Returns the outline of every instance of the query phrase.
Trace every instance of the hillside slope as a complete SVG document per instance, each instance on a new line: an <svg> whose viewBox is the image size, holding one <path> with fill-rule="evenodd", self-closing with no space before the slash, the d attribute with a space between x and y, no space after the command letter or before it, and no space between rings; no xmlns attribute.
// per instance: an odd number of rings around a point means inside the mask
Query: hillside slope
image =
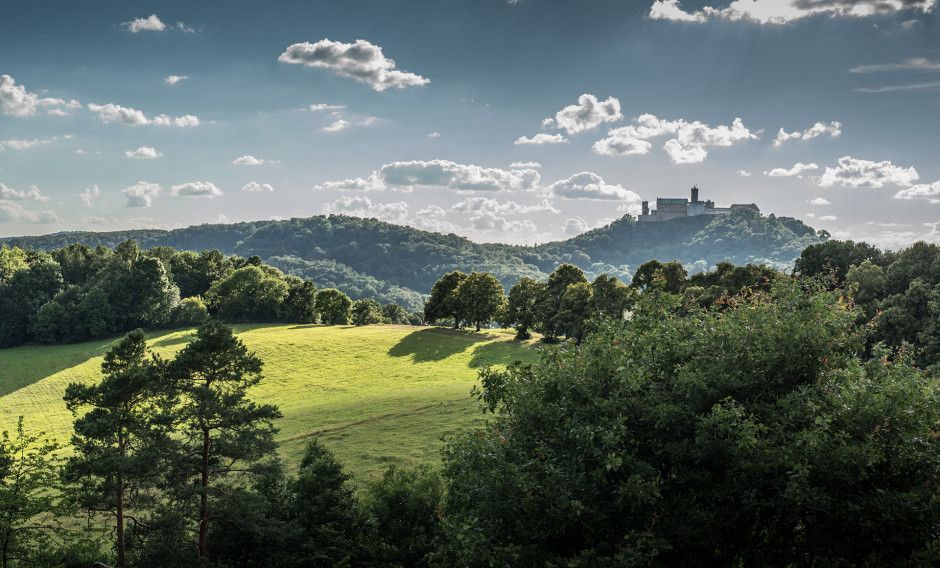
<svg viewBox="0 0 940 568"><path fill-rule="evenodd" d="M314 280L318 288L335 287L346 290L354 299L370 296L415 308L440 276L454 270L491 272L508 288L524 275L542 279L563 261L580 266L590 277L605 272L627 281L640 264L654 258L662 261L677 260L693 270L706 269L724 260L737 264L763 263L776 268L789 268L805 247L822 241L811 228L796 220L784 221L739 208L730 215L689 217L658 223L639 223L628 215L611 224L564 241L532 246L474 243L460 236L432 233L380 221L334 215L225 225L203 225L169 231L143 230L102 233L72 233L3 239L7 244L43 250L59 248L75 242L111 247L128 238L136 239L142 248L161 246L197 250L217 248L226 254L255 255L284 271Z"/></svg>

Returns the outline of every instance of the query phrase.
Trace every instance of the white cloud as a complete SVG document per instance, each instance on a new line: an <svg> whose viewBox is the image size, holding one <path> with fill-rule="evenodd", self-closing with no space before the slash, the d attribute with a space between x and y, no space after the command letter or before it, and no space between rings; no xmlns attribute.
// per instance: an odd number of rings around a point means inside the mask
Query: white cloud
<svg viewBox="0 0 940 568"><path fill-rule="evenodd" d="M841 136L841 123L837 121L833 121L827 125L821 122L817 122L811 127L801 132L788 133L781 127L774 142L775 147L781 146L785 141L793 139L806 141L826 134L833 138Z"/></svg>
<svg viewBox="0 0 940 568"><path fill-rule="evenodd" d="M337 132L345 129L351 125L347 120L340 119L329 125L322 128L323 131L328 132Z"/></svg>
<svg viewBox="0 0 940 568"><path fill-rule="evenodd" d="M494 215L517 214L525 214L535 212L542 212L559 213L560 211L553 206L550 200L545 199L539 204L526 206L520 205L514 201L499 202L498 200L484 197L472 197L460 202L451 207L452 211L460 213L476 215L490 213Z"/></svg>
<svg viewBox="0 0 940 568"><path fill-rule="evenodd" d="M63 109L58 108L54 108L49 110L45 113L48 115L57 116L69 116L69 113Z"/></svg>
<svg viewBox="0 0 940 568"><path fill-rule="evenodd" d="M90 188L87 188L79 195L83 205L86 207L92 207L94 198L100 196L100 191L98 185L94 185Z"/></svg>
<svg viewBox="0 0 940 568"><path fill-rule="evenodd" d="M860 65L848 71L852 73L861 73L863 74L881 72L903 71L926 72L940 72L940 62L934 62L922 57L916 58L909 58L897 63L880 64Z"/></svg>
<svg viewBox="0 0 940 568"><path fill-rule="evenodd" d="M575 236L585 232L589 229L588 223L583 218L575 216L577 217L570 218L566 221L562 228L566 235Z"/></svg>
<svg viewBox="0 0 940 568"><path fill-rule="evenodd" d="M539 133L531 138L528 138L524 136L519 137L514 143L516 145L524 145L528 144L535 145L568 143L568 140L561 134L555 134Z"/></svg>
<svg viewBox="0 0 940 568"><path fill-rule="evenodd" d="M532 169L522 169L506 170L461 164L445 160L395 162L386 164L366 178L357 178L325 182L315 186L314 190L334 190L380 191L387 190L409 192L418 187L437 188L458 191L529 191L537 189L540 178L538 172Z"/></svg>
<svg viewBox="0 0 940 568"><path fill-rule="evenodd" d="M789 169L780 168L776 168L769 171L765 171L764 174L771 177L802 177L803 171L819 169L818 165L814 163L806 164L799 162Z"/></svg>
<svg viewBox="0 0 940 568"><path fill-rule="evenodd" d="M621 201L627 211L639 213L641 209L641 197L634 192L626 189L619 185L611 185L606 183L601 176L590 172L583 172L562 180L556 181L548 187L549 194L568 199L614 200L612 201Z"/></svg>
<svg viewBox="0 0 940 568"><path fill-rule="evenodd" d="M157 184L140 181L136 184L128 187L121 190L126 198L126 206L131 207L151 207L153 198L159 195L162 188Z"/></svg>
<svg viewBox="0 0 940 568"><path fill-rule="evenodd" d="M78 149L74 152L77 154L82 155L88 153L84 150L82 149Z"/></svg>
<svg viewBox="0 0 940 568"><path fill-rule="evenodd" d="M387 189L382 179L381 180L375 172L367 178L357 178L334 181L329 181L313 187L314 190L319 190L336 191L340 190L353 191L383 191Z"/></svg>
<svg viewBox="0 0 940 568"><path fill-rule="evenodd" d="M255 165L274 164L281 162L278 160L266 160L257 158L251 155L244 155L232 161L232 164L237 165L249 165L253 166Z"/></svg>
<svg viewBox="0 0 940 568"><path fill-rule="evenodd" d="M623 118L619 100L611 96L606 101L600 102L593 94L582 94L578 100L578 104L568 106L557 112L554 119L547 119L543 121L543 127L552 126L565 130L569 135L593 129L606 122L614 122Z"/></svg>
<svg viewBox="0 0 940 568"><path fill-rule="evenodd" d="M154 159L162 157L164 154L158 151L153 147L142 146L133 151L125 151L125 155L127 158L144 159Z"/></svg>
<svg viewBox="0 0 940 568"><path fill-rule="evenodd" d="M891 198L901 200L922 199L926 199L933 203L940 203L940 180L930 184L922 184L914 185L908 188L899 191Z"/></svg>
<svg viewBox="0 0 940 568"><path fill-rule="evenodd" d="M420 210L418 213L419 216L406 222L406 224L411 226L420 230L445 234L458 234L464 232L462 228L455 224L438 218L431 218L427 216L421 216Z"/></svg>
<svg viewBox="0 0 940 568"><path fill-rule="evenodd" d="M737 170L737 174L741 177L749 177L753 174L747 171L742 169L743 170Z"/></svg>
<svg viewBox="0 0 940 568"><path fill-rule="evenodd" d="M256 182L252 181L242 186L242 191L253 192L273 192L274 188L270 184L264 183L260 184Z"/></svg>
<svg viewBox="0 0 940 568"><path fill-rule="evenodd" d="M54 106L66 104L64 100L52 98L40 98L34 93L27 92L24 86L15 84L15 81L10 75L0 75L0 110L3 114L21 117L31 116L36 114L38 108L46 106Z"/></svg>
<svg viewBox="0 0 940 568"><path fill-rule="evenodd" d="M347 105L332 105L320 103L308 105L311 112L315 112L327 110L331 111L340 110L347 108Z"/></svg>
<svg viewBox="0 0 940 568"><path fill-rule="evenodd" d="M879 188L887 184L902 186L910 186L920 178L914 167L904 168L894 165L889 161L878 162L856 159L849 156L845 156L839 159L839 165L834 168L828 166L818 182L821 187L830 187L837 184L846 187L861 188L865 187L874 188Z"/></svg>
<svg viewBox="0 0 940 568"><path fill-rule="evenodd" d="M471 230L481 232L516 233L534 233L537 229L536 225L531 220L525 219L508 220L491 212L484 212L468 219Z"/></svg>
<svg viewBox="0 0 940 568"><path fill-rule="evenodd" d="M34 146L48 144L55 140L55 138L50 138L48 139L34 139L30 140L14 139L4 140L0 141L0 151L5 151L6 149L21 150L28 149Z"/></svg>
<svg viewBox="0 0 940 568"><path fill-rule="evenodd" d="M408 206L405 202L387 203L377 203L364 196L344 196L338 200L332 203L325 204L322 209L323 214L338 214L366 218L376 218L387 222L402 223L408 218Z"/></svg>
<svg viewBox="0 0 940 568"><path fill-rule="evenodd" d="M17 201L29 200L36 201L50 201L49 197L41 195L41 193L37 186L32 185L28 191L24 190L18 191L5 185L0 182L0 199L6 200Z"/></svg>
<svg viewBox="0 0 940 568"><path fill-rule="evenodd" d="M171 194L175 196L200 197L214 198L222 195L222 191L212 183L208 182L201 182L197 181L171 186Z"/></svg>
<svg viewBox="0 0 940 568"><path fill-rule="evenodd" d="M380 47L361 39L352 44L347 44L324 39L313 44L306 42L291 45L278 57L278 61L325 69L337 75L349 78L370 85L375 91L383 91L388 88L401 88L424 85L430 82L427 78L411 73L397 70L395 61L384 56Z"/></svg>
<svg viewBox="0 0 940 568"><path fill-rule="evenodd" d="M859 92L876 94L880 93L917 90L932 89L940 87L940 81L934 81L930 82L889 86L873 88L858 88L853 90Z"/></svg>
<svg viewBox="0 0 940 568"><path fill-rule="evenodd" d="M820 206L829 205L832 203L831 202L824 198L820 197L807 201L811 205Z"/></svg>
<svg viewBox="0 0 940 568"><path fill-rule="evenodd" d="M542 167L539 162L514 162L510 164L510 168L515 169L538 168Z"/></svg>
<svg viewBox="0 0 940 568"><path fill-rule="evenodd" d="M194 28L182 22L177 22L175 28L180 31L187 33L195 33L196 31Z"/></svg>
<svg viewBox="0 0 940 568"><path fill-rule="evenodd" d="M648 154L652 146L647 140L653 138L664 136L674 136L662 146L674 164L697 163L704 161L707 156L706 146L728 147L737 142L758 138L758 133L753 133L744 126L740 118L735 118L730 126L722 125L711 127L698 121L688 122L682 119L672 121L658 118L651 114L643 114L635 119L636 124L609 130L608 137L595 143L592 148L594 152L603 155L619 156Z"/></svg>
<svg viewBox="0 0 940 568"><path fill-rule="evenodd" d="M166 25L154 14L152 14L146 18L138 18L129 22L125 22L122 24L126 29L132 33L137 33L141 31L162 31L166 29Z"/></svg>
<svg viewBox="0 0 940 568"><path fill-rule="evenodd" d="M435 205L430 205L420 210L416 214L417 216L434 217L441 217L446 216L447 213L446 210L439 206Z"/></svg>
<svg viewBox="0 0 940 568"><path fill-rule="evenodd" d="M212 218L210 222L213 224L226 224L230 222L229 218L225 214L219 213Z"/></svg>
<svg viewBox="0 0 940 568"><path fill-rule="evenodd" d="M49 224L59 222L59 218L53 211L47 210L34 211L25 209L22 205L16 203L0 201L0 223L18 221L22 221L39 224Z"/></svg>
<svg viewBox="0 0 940 568"><path fill-rule="evenodd" d="M171 85L175 85L184 80L188 79L190 77L183 75L169 75L164 80L167 84Z"/></svg>
<svg viewBox="0 0 940 568"><path fill-rule="evenodd" d="M817 218L821 221L832 221L837 220L837 216L833 215L824 215Z"/></svg>
<svg viewBox="0 0 940 568"><path fill-rule="evenodd" d="M723 19L733 21L748 21L763 24L781 25L803 18L818 15L827 15L831 17L864 17L883 14L889 14L909 9L918 9L925 13L930 12L938 0L801 0L785 2L781 0L735 0L726 7L718 8L706 6L696 12L689 12L682 9L679 0L656 0L650 9L649 15L650 19L662 19L700 23L713 19Z"/></svg>
<svg viewBox="0 0 940 568"><path fill-rule="evenodd" d="M441 133L436 131L427 135L427 137L432 138L437 138L441 137Z"/></svg>
<svg viewBox="0 0 940 568"><path fill-rule="evenodd" d="M109 103L105 105L98 105L90 102L86 107L93 112L97 113L101 121L105 123L117 122L131 126L151 124L161 126L194 127L199 125L199 118L193 115L187 115L180 117L172 118L164 114L159 115L150 120L142 111Z"/></svg>

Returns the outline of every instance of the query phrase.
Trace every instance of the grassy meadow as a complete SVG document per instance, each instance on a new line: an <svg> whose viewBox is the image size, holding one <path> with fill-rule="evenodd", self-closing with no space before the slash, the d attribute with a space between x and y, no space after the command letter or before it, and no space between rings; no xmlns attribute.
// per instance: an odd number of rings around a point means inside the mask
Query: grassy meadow
<svg viewBox="0 0 940 568"><path fill-rule="evenodd" d="M484 362L501 365L517 360L531 361L538 357L534 342L515 342L512 330L490 330L478 333L443 329L396 326L240 325L235 328L243 343L264 361L264 380L251 392L254 401L279 405L284 417L277 422L281 456L292 465L300 460L307 438L317 436L336 454L356 480L378 475L390 462L411 465L438 463L441 439L467 429L482 418L470 393L477 380L477 367ZM13 430L21 414L27 431L44 431L63 442L70 440L72 416L61 399L68 382L98 380L103 355L119 338L107 340L60 346L27 346L0 350L0 430ZM168 359L192 338L194 329L148 334L148 343L153 351Z"/></svg>

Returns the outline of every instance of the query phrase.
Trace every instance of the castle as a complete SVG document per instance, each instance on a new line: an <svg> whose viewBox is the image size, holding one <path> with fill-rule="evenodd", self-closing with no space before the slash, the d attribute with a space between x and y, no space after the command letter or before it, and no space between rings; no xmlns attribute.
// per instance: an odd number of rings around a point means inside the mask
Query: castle
<svg viewBox="0 0 940 568"><path fill-rule="evenodd" d="M737 208L748 208L760 212L760 210L756 204L733 204L729 207L715 207L713 200L699 201L699 189L694 185L691 189L691 199L681 198L667 198L657 197L655 210L650 210L648 201L642 201L642 214L637 217L638 221L645 222L660 222L682 217L687 217L703 215L727 215Z"/></svg>

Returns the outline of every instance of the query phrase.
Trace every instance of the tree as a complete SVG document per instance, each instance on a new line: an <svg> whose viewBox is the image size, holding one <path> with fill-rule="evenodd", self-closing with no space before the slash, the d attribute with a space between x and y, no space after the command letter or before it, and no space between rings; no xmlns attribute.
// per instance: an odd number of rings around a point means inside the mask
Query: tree
<svg viewBox="0 0 940 568"><path fill-rule="evenodd" d="M409 324L409 315L406 310L396 303L389 303L381 307L381 311L383 320L387 320L388 323L395 324Z"/></svg>
<svg viewBox="0 0 940 568"><path fill-rule="evenodd" d="M488 325L493 320L499 308L505 300L504 290L498 279L490 273L482 273L473 271L460 283L456 291L456 300L462 306L460 310L468 323L475 325L476 331L480 331L482 325Z"/></svg>
<svg viewBox="0 0 940 568"><path fill-rule="evenodd" d="M351 314L352 323L357 326L376 324L382 322L382 315L381 306L376 300L368 298L352 303Z"/></svg>
<svg viewBox="0 0 940 568"><path fill-rule="evenodd" d="M50 544L57 507L52 489L58 485L57 461L55 453L60 447L58 443L47 438L43 434L29 435L24 432L23 417L19 417L15 438L4 431L0 440L0 566L27 565L34 561L38 550Z"/></svg>
<svg viewBox="0 0 940 568"><path fill-rule="evenodd" d="M76 491L84 508L113 515L116 523L115 548L118 566L126 567L125 519L131 518L136 524L140 520L130 512L146 496L144 490L155 481L161 458L170 453L170 425L166 386L162 380L162 363L158 358L147 359L147 349L143 331L139 329L129 333L115 346L106 353L102 365L103 378L98 384L90 385L72 383L67 386L64 398L67 408L76 414L85 407L92 408L75 419L72 443L76 453L66 461L66 478L77 485Z"/></svg>
<svg viewBox="0 0 940 568"><path fill-rule="evenodd" d="M529 330L535 325L537 314L537 304L539 300L545 294L546 284L524 276L510 289L506 306L497 321L501 327L515 327L517 339L527 339L531 337Z"/></svg>
<svg viewBox="0 0 940 568"><path fill-rule="evenodd" d="M570 339L574 339L579 344L591 327L589 323L592 313L592 285L586 282L580 282L567 287L560 302L559 311L555 318L555 329L558 334L563 334Z"/></svg>
<svg viewBox="0 0 940 568"><path fill-rule="evenodd" d="M636 292L615 277L600 273L591 284L592 293L591 298L591 311L601 317L608 317L621 320L625 315L627 310L632 306L636 299Z"/></svg>
<svg viewBox="0 0 940 568"><path fill-rule="evenodd" d="M579 347L544 351L540 363L481 372L483 409L494 413L490 423L451 442L444 450L444 473L448 484L443 511L445 536L439 553L441 566L595 566L902 565L936 565L940 511L936 490L940 477L940 388L902 357L891 360L882 351L868 364L856 358L864 338L854 327L855 314L836 294L781 278L770 292L748 291L733 298L726 310L693 310L681 318L670 294L643 293L630 321L606 323Z"/></svg>
<svg viewBox="0 0 940 568"><path fill-rule="evenodd" d="M794 263L794 273L807 277L815 276L833 271L835 276L834 285L838 286L842 284L849 269L853 265L859 265L867 260L877 265L884 265L884 254L875 247L864 242L856 243L852 241L827 240L826 242L808 246L801 253Z"/></svg>
<svg viewBox="0 0 940 568"><path fill-rule="evenodd" d="M588 282L581 269L568 263L562 263L550 274L543 296L537 300L536 330L542 333L547 341L554 341L556 334L565 333L557 328L559 321L557 317L561 309L561 302L565 292L570 285Z"/></svg>
<svg viewBox="0 0 940 568"><path fill-rule="evenodd" d="M455 330L459 327L464 318L464 305L460 300L457 290L460 286L469 276L457 270L446 274L435 283L431 290L430 296L425 304L424 313L425 320L431 324L440 319L453 318Z"/></svg>
<svg viewBox="0 0 940 568"><path fill-rule="evenodd" d="M0 287L0 314L4 314L0 321L0 346L9 346L18 344L26 339L31 321L41 306L55 297L63 289L63 281L59 265L47 255L43 254L31 263L27 269L21 269L14 271L6 286Z"/></svg>
<svg viewBox="0 0 940 568"><path fill-rule="evenodd" d="M330 325L344 325L349 323L350 311L352 303L348 296L339 290L332 288L328 288L317 292L316 297L315 306L316 310L321 316L323 323Z"/></svg>
<svg viewBox="0 0 940 568"><path fill-rule="evenodd" d="M288 322L308 324L314 322L317 317L315 303L317 291L313 281L305 280L295 276L286 276L285 280L288 286L288 293L281 306L281 319Z"/></svg>
<svg viewBox="0 0 940 568"><path fill-rule="evenodd" d="M638 268L631 281L630 286L635 289L644 290L657 280L663 281L664 291L674 294L679 294L686 284L687 273L682 264L675 260L665 263L653 259L644 263Z"/></svg>
<svg viewBox="0 0 940 568"><path fill-rule="evenodd" d="M246 472L250 472L255 464L275 451L273 421L282 415L275 405L258 405L248 398L248 390L262 380L262 362L243 345L230 328L216 321L210 321L199 328L194 339L169 363L168 374L174 382L180 397L177 431L182 437L182 460L178 462L174 478L176 496L183 503L196 501L194 525L199 562L205 562L209 559L208 532L211 524L222 520L216 515L217 503L226 493L225 486Z"/></svg>

